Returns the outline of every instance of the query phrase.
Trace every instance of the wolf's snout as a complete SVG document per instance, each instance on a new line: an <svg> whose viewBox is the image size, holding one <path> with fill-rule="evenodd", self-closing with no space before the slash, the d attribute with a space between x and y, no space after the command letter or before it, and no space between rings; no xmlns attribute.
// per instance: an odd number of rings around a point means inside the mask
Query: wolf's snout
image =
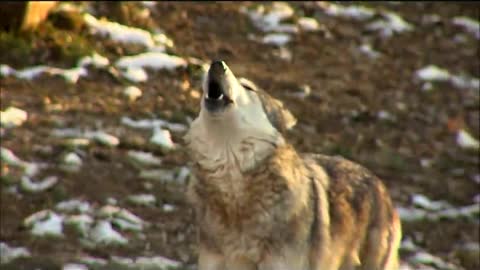
<svg viewBox="0 0 480 270"><path fill-rule="evenodd" d="M220 76L224 74L227 68L227 67L224 61L218 60L212 62L208 73L214 76Z"/></svg>

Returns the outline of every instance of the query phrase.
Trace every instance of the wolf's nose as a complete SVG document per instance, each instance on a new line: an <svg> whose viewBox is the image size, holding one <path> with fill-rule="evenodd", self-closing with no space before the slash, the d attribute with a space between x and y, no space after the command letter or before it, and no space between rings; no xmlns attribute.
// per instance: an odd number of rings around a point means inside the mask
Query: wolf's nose
<svg viewBox="0 0 480 270"><path fill-rule="evenodd" d="M216 60L211 63L211 64L209 73L218 75L223 74L224 74L227 68L227 67L224 61L218 60Z"/></svg>

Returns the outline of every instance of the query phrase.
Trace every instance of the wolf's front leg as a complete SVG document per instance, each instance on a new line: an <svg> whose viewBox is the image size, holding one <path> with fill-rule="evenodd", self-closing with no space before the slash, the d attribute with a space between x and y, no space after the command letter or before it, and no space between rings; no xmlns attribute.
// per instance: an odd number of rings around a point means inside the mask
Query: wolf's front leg
<svg viewBox="0 0 480 270"><path fill-rule="evenodd" d="M281 254L270 255L264 258L258 267L258 270L293 270L291 269L300 270L310 270L308 260L305 254L300 254L297 252L287 252L287 254Z"/></svg>
<svg viewBox="0 0 480 270"><path fill-rule="evenodd" d="M211 251L205 248L200 247L199 250L198 266L198 270L224 270L225 268L225 262L224 257L220 254Z"/></svg>

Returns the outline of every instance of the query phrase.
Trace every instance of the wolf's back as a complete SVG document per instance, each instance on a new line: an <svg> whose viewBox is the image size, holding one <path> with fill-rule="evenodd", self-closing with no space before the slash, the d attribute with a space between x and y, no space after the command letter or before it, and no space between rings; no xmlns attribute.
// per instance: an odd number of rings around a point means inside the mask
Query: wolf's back
<svg viewBox="0 0 480 270"><path fill-rule="evenodd" d="M333 269L349 269L354 266L359 267L353 269L376 270L385 270L398 269L398 248L401 236L401 225L397 214L394 209L391 199L383 183L373 173L361 166L344 158L315 154L306 154L302 156L308 163L314 163L322 168L327 177L318 177L327 181L319 184L324 187L328 202L330 245L329 249L340 253L345 252L345 258L335 258L335 254L330 254L330 264ZM322 235L321 231L315 235ZM311 171L314 166L309 166Z"/></svg>

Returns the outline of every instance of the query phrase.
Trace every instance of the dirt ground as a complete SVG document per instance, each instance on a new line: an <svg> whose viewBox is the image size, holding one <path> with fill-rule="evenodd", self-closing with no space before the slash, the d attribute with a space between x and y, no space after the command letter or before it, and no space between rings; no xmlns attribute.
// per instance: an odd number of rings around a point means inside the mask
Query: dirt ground
<svg viewBox="0 0 480 270"><path fill-rule="evenodd" d="M416 30L385 38L364 30L362 22L322 15L312 3L290 3L307 16L315 16L323 26L323 31L311 33L299 32L286 46L292 55L291 61L279 58L280 48L248 39L249 34L262 34L239 9L244 3L219 2L191 3L158 2L151 12L152 20L176 43L172 53L206 60L223 59L237 75L248 78L285 103L300 122L286 137L299 151L342 155L365 166L382 178L390 191L396 205L410 205L411 194L422 194L434 200L444 200L455 206L471 205L475 195L480 193L480 183L471 180L480 174L478 151L459 148L455 139L456 126L462 126L478 139L480 135L480 104L478 92L457 89L447 82L435 83L432 91L421 91L422 84L413 79L416 70L429 65L445 67L452 73L480 77L479 41L469 35L462 43L454 42L454 36L462 30L450 22L456 15L480 19L480 6L476 3L433 2L389 3L363 3L376 9L386 9L396 12L413 25ZM79 127L86 128L100 127L119 137L121 142L116 148L96 144L76 150L83 158L82 170L68 173L53 166L41 175L57 175L61 181L50 190L37 194L9 193L7 179L16 175L14 169L2 164L0 241L16 246L25 246L36 256L2 266L2 269L60 269L61 265L83 255L104 258L114 255L128 257L160 255L189 264L195 262L195 229L192 212L183 198L184 187L155 182L147 189L144 180L138 178L139 170L127 160L127 150L148 150L163 158L163 168L176 168L187 164L188 157L182 149L166 153L147 144L150 133L134 132L120 123L122 115L137 119L159 117L173 122L186 124L197 115L199 99L192 93L200 89L199 78L191 68L172 71L149 71L149 81L136 84L144 93L136 102L129 102L121 94L124 84L102 70L94 70L76 84L68 84L61 77L43 76L32 81L8 77L0 78L1 96L1 110L13 106L27 110L29 119L20 127L2 130L1 145L25 160L58 164L63 154L72 150L50 133L53 128ZM30 236L22 224L24 218L37 211L54 207L58 202L71 198L80 198L100 207L111 197L117 199L119 206L125 207L153 225L144 231L145 238L132 240L127 246L103 248L82 246L73 233L67 231L65 239L37 238ZM403 223L404 235L429 252L466 269L480 269L480 260L466 258L458 252L458 247L466 242L479 242L479 222L462 219ZM36 47L30 59L12 59L7 50L0 51L0 63L20 68L36 64L69 65L52 53L47 40ZM125 199L129 194L152 193L158 198L155 207L132 206ZM111 57L128 53L100 39L95 46ZM381 56L374 60L359 52L358 47L368 41ZM313 94L303 100L293 95L308 84ZM177 206L174 212L162 211L160 206L165 203ZM425 23L425 15L439 15L436 23ZM173 132L173 142L182 143L182 132ZM387 111L394 118L378 119L379 111ZM422 166L422 159L431 159L431 166ZM103 12L113 18L108 9L111 4L105 4Z"/></svg>

